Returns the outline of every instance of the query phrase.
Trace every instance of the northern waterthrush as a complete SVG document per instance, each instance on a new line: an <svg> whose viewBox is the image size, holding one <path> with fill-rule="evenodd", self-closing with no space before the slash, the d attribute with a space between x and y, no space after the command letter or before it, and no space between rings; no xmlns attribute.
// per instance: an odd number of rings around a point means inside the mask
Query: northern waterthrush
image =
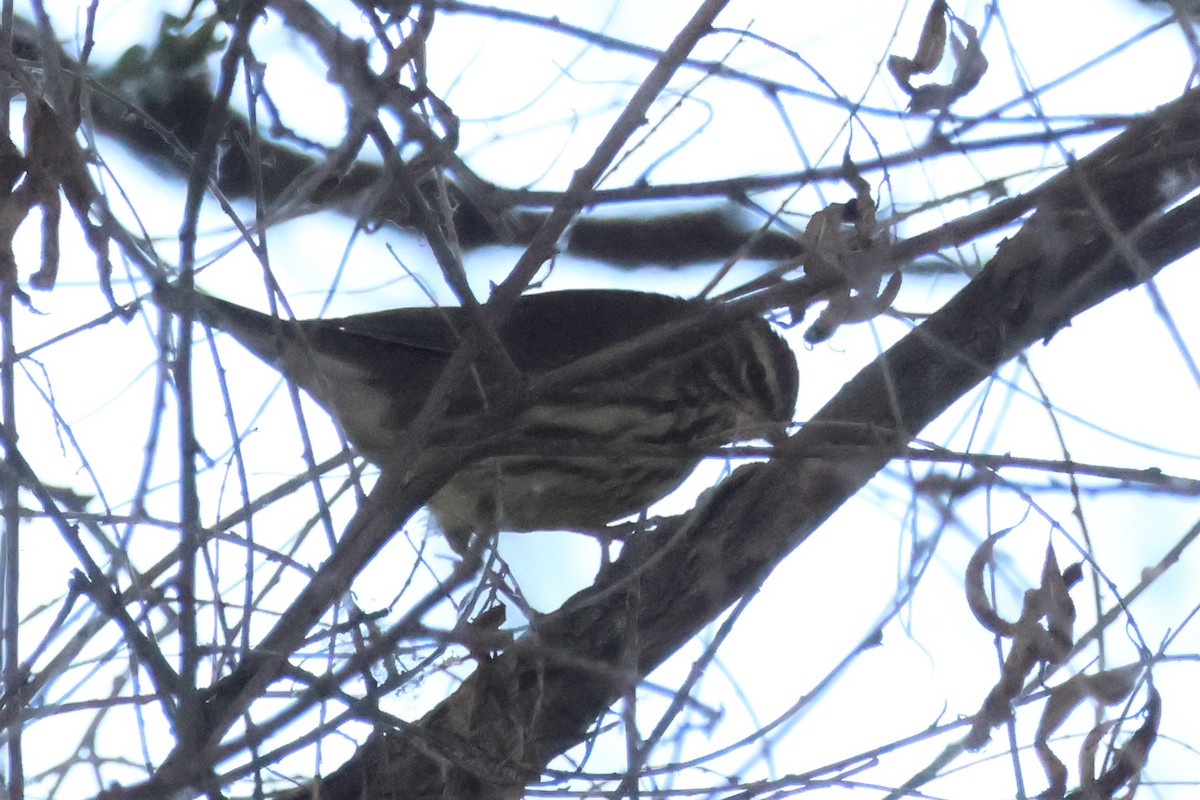
<svg viewBox="0 0 1200 800"><path fill-rule="evenodd" d="M516 370L532 381L593 355L598 363L575 380L555 383L515 407L503 437L506 448L466 465L431 499L429 506L452 544L461 551L472 532L559 530L597 532L611 521L639 512L676 488L706 454L731 442L779 438L792 416L797 394L797 365L788 346L763 318L736 315L718 304L637 291L571 290L522 296L495 334ZM335 418L350 443L383 470L393 465L410 425L466 332L469 316L460 308L406 308L328 320L283 320L202 294L194 295L198 319L229 334L306 391ZM442 442L465 421L489 407L512 381L490 358L482 356L446 398ZM646 345L607 360L601 353L641 340Z"/></svg>

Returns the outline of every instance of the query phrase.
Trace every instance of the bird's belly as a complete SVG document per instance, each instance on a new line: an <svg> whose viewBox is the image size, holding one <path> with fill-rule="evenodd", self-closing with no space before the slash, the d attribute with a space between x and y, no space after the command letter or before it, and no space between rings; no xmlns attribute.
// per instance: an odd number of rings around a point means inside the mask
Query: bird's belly
<svg viewBox="0 0 1200 800"><path fill-rule="evenodd" d="M577 457L551 458L512 456L488 459L470 466L453 477L428 504L447 535L469 536L472 532L556 530L596 532L613 520L639 512L677 487L695 467L698 459Z"/></svg>

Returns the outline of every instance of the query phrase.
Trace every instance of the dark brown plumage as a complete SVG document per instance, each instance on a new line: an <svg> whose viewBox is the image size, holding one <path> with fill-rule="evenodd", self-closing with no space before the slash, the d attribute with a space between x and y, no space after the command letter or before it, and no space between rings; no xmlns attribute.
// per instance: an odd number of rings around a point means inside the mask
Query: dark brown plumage
<svg viewBox="0 0 1200 800"><path fill-rule="evenodd" d="M496 334L514 365L530 380L697 314L703 323L627 358L615 357L571 383L540 393L514 412L501 455L485 457L460 470L432 499L429 506L454 545L461 550L472 532L555 530L597 531L610 521L638 512L676 488L708 451L735 441L778 437L791 419L797 394L797 369L790 349L762 318L737 318L720 305L643 292L607 290L573 290L522 296ZM469 322L460 308L408 308L327 320L285 321L198 293L197 314L204 323L226 332L311 394L338 422L347 438L368 459L386 470ZM453 424L492 405L505 385L489 360L480 357L471 373L448 397L446 419Z"/></svg>

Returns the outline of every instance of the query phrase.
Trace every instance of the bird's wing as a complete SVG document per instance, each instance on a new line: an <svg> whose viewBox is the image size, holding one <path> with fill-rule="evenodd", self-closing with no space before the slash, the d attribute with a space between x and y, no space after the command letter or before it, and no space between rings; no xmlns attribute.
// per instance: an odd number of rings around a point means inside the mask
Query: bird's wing
<svg viewBox="0 0 1200 800"><path fill-rule="evenodd" d="M306 325L320 326L328 330L336 330L381 343L399 345L440 354L452 354L459 344L461 337L458 327L462 318L461 308L405 308L362 314L344 318L305 322Z"/></svg>

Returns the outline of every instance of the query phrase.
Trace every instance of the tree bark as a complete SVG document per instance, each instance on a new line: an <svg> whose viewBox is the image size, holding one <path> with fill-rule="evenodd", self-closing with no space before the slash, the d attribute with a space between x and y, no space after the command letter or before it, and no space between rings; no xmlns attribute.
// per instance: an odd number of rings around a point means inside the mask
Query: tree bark
<svg viewBox="0 0 1200 800"><path fill-rule="evenodd" d="M951 301L858 374L767 463L742 467L709 494L697 509L631 541L600 579L554 612L531 621L530 630L501 655L484 661L454 695L404 730L379 732L319 787L322 799L519 798L552 759L583 741L605 710L734 602L757 589L772 569L905 447L920 430L1010 358L1040 340L1047 341L1078 314L1120 291L1147 281L1169 263L1200 246L1200 201L1193 199L1162 215L1161 210L1196 187L1200 173L1200 91L1194 90L1130 125L1125 132L1036 189L1036 209L1017 234L1005 241L983 271ZM846 580L853 580L854 564L845 564ZM308 788L293 797L312 796Z"/></svg>

